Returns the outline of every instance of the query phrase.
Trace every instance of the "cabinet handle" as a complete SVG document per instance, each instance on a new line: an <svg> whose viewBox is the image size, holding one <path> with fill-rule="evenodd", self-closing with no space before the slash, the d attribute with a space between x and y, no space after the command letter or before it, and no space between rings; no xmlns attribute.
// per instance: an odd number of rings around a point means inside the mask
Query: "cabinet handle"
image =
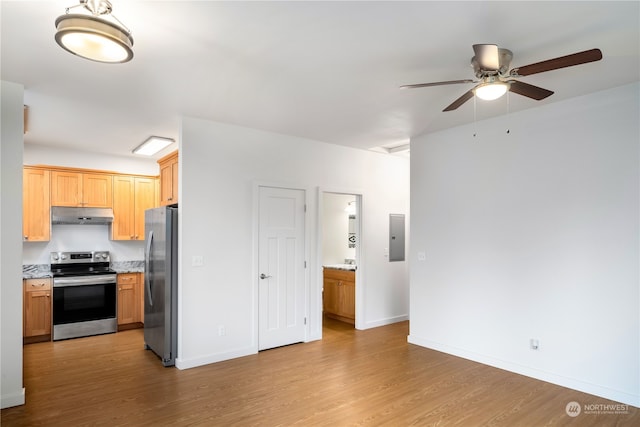
<svg viewBox="0 0 640 427"><path fill-rule="evenodd" d="M46 294L46 297L50 297L50 294Z"/></svg>
<svg viewBox="0 0 640 427"><path fill-rule="evenodd" d="M169 198L166 200L171 201L174 199L172 197L167 197Z"/></svg>
<svg viewBox="0 0 640 427"><path fill-rule="evenodd" d="M133 236L132 234L130 237L131 240L134 240L135 238L134 234Z"/></svg>
<svg viewBox="0 0 640 427"><path fill-rule="evenodd" d="M29 238L26 234L24 237L24 240L28 240Z"/></svg>

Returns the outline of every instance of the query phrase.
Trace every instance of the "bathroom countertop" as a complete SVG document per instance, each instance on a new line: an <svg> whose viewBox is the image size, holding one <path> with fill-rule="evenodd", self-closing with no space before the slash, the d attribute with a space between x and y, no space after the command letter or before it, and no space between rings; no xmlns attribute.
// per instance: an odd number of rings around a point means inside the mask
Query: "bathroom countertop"
<svg viewBox="0 0 640 427"><path fill-rule="evenodd" d="M341 270L354 271L358 268L355 264L329 264L327 265L323 265L323 268L328 268Z"/></svg>

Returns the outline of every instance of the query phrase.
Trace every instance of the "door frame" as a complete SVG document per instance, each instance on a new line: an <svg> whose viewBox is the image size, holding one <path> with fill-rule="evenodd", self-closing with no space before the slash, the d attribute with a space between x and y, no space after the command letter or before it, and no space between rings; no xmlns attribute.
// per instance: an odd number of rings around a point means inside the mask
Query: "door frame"
<svg viewBox="0 0 640 427"><path fill-rule="evenodd" d="M260 181L255 181L252 183L253 191L253 203L252 210L253 220L252 233L253 237L252 242L252 294L252 312L254 317L252 335L252 346L257 354L259 351L259 330L260 332L259 299L260 281L259 277L260 271L259 259L260 239L260 187L266 187L304 191L304 202L306 207L305 216L304 239L304 257L306 264L304 271L304 315L306 319L306 323L304 329L304 342L310 341L310 326L311 322L309 309L310 303L310 273L311 268L310 257L310 239L313 221L309 214L311 212L309 196L313 190L301 185Z"/></svg>
<svg viewBox="0 0 640 427"><path fill-rule="evenodd" d="M355 272L356 287L355 308L356 312L355 329L364 330L364 305L366 290L365 279L366 275L364 266L365 252L363 243L365 239L363 231L364 229L364 221L365 193L360 189L330 188L332 187L319 187L317 195L318 202L317 217L316 254L316 281L318 285L318 290L317 297L319 302L318 309L316 314L320 324L319 333L320 339L322 336L322 302L323 280L323 252L322 237L324 228L323 219L323 210L325 193L345 195L354 195L356 202L356 207L358 214L356 217L356 231L357 243L356 247L355 260L357 268Z"/></svg>

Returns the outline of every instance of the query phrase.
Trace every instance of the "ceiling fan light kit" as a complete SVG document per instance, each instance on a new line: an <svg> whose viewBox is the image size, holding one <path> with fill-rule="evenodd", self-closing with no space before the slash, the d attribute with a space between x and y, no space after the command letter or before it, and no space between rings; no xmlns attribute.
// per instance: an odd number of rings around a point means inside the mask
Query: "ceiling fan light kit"
<svg viewBox="0 0 640 427"><path fill-rule="evenodd" d="M111 13L112 9L110 1L104 0L80 0L80 4L66 9L66 13L58 17L55 22L56 29L55 40L62 48L75 55L94 61L106 63L122 63L130 61L133 57L133 39L130 32L126 27L110 22L100 16L109 15L121 24ZM82 5L91 14L69 14L69 9Z"/></svg>
<svg viewBox="0 0 640 427"><path fill-rule="evenodd" d="M483 100L490 101L497 99L501 97L507 92L508 88L508 83L498 81L492 82L483 83L477 86L473 90L477 97Z"/></svg>
<svg viewBox="0 0 640 427"><path fill-rule="evenodd" d="M469 80L453 80L437 82L413 84L401 86L402 89L427 87L456 84L473 83L477 84L474 88L470 89L443 110L444 112L456 109L475 96L484 100L494 100L499 98L509 91L536 100L543 100L555 92L516 80L521 77L601 60L603 55L600 49L593 49L535 63L509 70L513 54L509 49L500 48L493 44L477 44L472 47L475 54L471 59L471 65L479 81Z"/></svg>

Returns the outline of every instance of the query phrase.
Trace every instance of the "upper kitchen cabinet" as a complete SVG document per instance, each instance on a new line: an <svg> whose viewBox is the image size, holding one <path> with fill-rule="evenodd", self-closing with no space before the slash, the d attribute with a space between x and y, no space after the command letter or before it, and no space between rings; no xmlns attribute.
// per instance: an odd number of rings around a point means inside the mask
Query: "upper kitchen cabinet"
<svg viewBox="0 0 640 427"><path fill-rule="evenodd" d="M51 173L51 206L86 207L112 207L113 201L113 176L110 174L53 170Z"/></svg>
<svg viewBox="0 0 640 427"><path fill-rule="evenodd" d="M24 241L49 241L51 229L50 208L50 171L38 168L25 167L23 170L23 237Z"/></svg>
<svg viewBox="0 0 640 427"><path fill-rule="evenodd" d="M114 176L113 193L113 202L114 220L112 226L112 240L145 240L144 227L144 219L145 211L156 206L156 179L149 177L118 175Z"/></svg>
<svg viewBox="0 0 640 427"><path fill-rule="evenodd" d="M160 167L160 205L164 206L178 203L178 151L176 151L158 160L158 163Z"/></svg>

